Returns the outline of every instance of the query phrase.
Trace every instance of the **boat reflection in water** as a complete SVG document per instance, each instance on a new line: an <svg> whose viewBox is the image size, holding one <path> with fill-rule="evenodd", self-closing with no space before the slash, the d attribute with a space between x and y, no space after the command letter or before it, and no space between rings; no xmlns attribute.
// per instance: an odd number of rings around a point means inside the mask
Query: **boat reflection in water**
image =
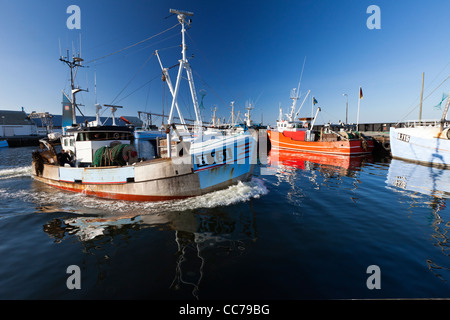
<svg viewBox="0 0 450 320"><path fill-rule="evenodd" d="M83 245L83 252L96 256L97 263L96 272L99 281L105 278L108 272L97 269L111 268L111 261L115 259L115 265L122 264L119 260L123 259L117 248L125 244L128 250L133 250L130 242L137 242L140 237L145 242L144 247L152 246L143 234L144 229L158 228L158 234L162 231L174 232L177 251L168 252L170 257L175 256L175 265L167 266L161 256L141 257L150 254L147 250L132 253L138 260L145 259L150 259L157 271L152 277L153 285L160 285L169 289L167 295L173 294L177 291L199 298L199 287L206 268L213 269L218 256L224 255L228 258L232 257L237 258L245 253L249 246L256 241L257 235L253 212L246 207L242 210L236 210L232 213L225 209L219 207L212 210L188 210L181 212L175 211L136 215L123 213L119 215L103 216L80 216L55 219L44 225L44 231L53 238L55 242L62 242L64 238L71 238L75 235ZM174 248L173 242L169 241L164 248L158 249L158 253ZM160 274L165 274L169 280L172 272L174 281L160 284L161 279L166 279ZM134 264L130 269L142 267L142 265ZM139 236L133 236L134 231L139 231ZM112 244L112 255L109 248ZM146 269L151 267L143 265Z"/></svg>
<svg viewBox="0 0 450 320"><path fill-rule="evenodd" d="M335 155L303 152L272 149L269 154L268 163L272 168L279 169L287 167L288 168L294 168L304 170L317 170L324 174L334 176L353 176L355 171L359 171L361 166L366 162L372 159L371 155L350 156L346 155Z"/></svg>
<svg viewBox="0 0 450 320"><path fill-rule="evenodd" d="M406 190L416 192L422 194L434 196L440 198L450 198L450 170L447 170L434 167L417 164L401 160L392 159L389 168L387 180L387 185L395 187L393 190Z"/></svg>
<svg viewBox="0 0 450 320"><path fill-rule="evenodd" d="M450 238L448 234L450 227L450 220L445 221L440 212L446 208L446 203L450 196L450 170L418 164L402 160L392 159L390 164L386 183L388 188L397 192L403 193L411 199L411 207L426 206L430 208L432 213L432 224L434 233L432 235L433 240L436 247L440 248L445 256L450 256L449 244ZM438 264L427 258L427 264L430 270L441 280L445 281L440 273L445 270L450 270L450 268Z"/></svg>

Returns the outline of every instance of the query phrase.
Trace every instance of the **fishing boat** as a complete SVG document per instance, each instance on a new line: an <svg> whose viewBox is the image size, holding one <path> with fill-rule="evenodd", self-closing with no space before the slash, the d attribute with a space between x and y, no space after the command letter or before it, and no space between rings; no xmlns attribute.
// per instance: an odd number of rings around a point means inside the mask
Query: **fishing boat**
<svg viewBox="0 0 450 320"><path fill-rule="evenodd" d="M446 168L450 168L450 135L448 123L436 121L427 125L422 122L410 122L410 126L400 128L390 127L390 145L392 157L396 159L400 159L431 166Z"/></svg>
<svg viewBox="0 0 450 320"><path fill-rule="evenodd" d="M351 156L358 155L371 154L374 148L374 142L372 138L367 137L357 130L355 125L341 123L337 125L330 124L326 124L319 130L315 125L318 113L322 110L318 107L314 117L307 117L299 118L298 115L310 92L309 90L297 111L296 104L299 99L298 91L294 89L290 99L293 99L290 113L286 115L285 120L281 107L276 127L267 130L272 148L277 149L328 154L343 155ZM313 97L313 107L315 99Z"/></svg>
<svg viewBox="0 0 450 320"><path fill-rule="evenodd" d="M173 87L168 76L168 69L161 67L172 95L172 102L169 116L164 128L165 138L159 140L157 158L140 161L134 145L134 128L129 125L117 125L107 126L95 121L83 124L72 123L61 135L49 135L48 139L41 141L40 150L33 152L32 173L35 180L60 189L106 198L136 201L155 201L177 199L195 196L225 188L240 181L245 181L251 178L256 160L256 142L250 134L228 135L204 135L201 117L197 100L191 68L186 58L185 27L194 13L170 9L171 13L176 15L181 26L182 42L182 58L179 62L179 68L175 86ZM183 119L177 101L182 70L186 71L196 117L195 127L191 131L185 130L186 126L181 123L181 128L173 122L175 107L178 111L179 119ZM71 100L73 120L77 108L75 94L82 90L73 86L73 69L80 67L83 59L76 57L71 61L64 60L71 69L72 96ZM111 108L112 113L117 110L117 106L103 105ZM58 146L62 151L57 151Z"/></svg>
<svg viewBox="0 0 450 320"><path fill-rule="evenodd" d="M422 121L421 117L422 109L423 85L423 74L422 77L422 88L419 117L419 121L407 121L405 127L390 127L390 144L392 157L431 166L446 168L450 168L450 126L446 119L450 103L450 96L447 97L447 101L440 120L428 121Z"/></svg>

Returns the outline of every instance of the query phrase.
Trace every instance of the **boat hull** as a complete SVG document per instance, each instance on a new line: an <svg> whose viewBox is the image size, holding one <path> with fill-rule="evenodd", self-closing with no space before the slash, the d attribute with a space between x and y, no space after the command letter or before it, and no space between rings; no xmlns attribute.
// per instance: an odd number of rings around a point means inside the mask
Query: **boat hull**
<svg viewBox="0 0 450 320"><path fill-rule="evenodd" d="M105 198L135 201L157 201L186 198L200 195L226 188L240 181L246 181L251 178L255 162L255 155L256 143L252 137L229 137L227 141L218 139L195 144L201 144L197 152L183 156L178 156L170 158L160 158L136 163L132 165L108 167L71 167L40 163L38 159L34 157L32 174L36 180L61 189Z"/></svg>
<svg viewBox="0 0 450 320"><path fill-rule="evenodd" d="M436 167L450 168L450 140L443 138L438 138L439 128L435 127L395 128L390 128L390 146L393 159L394 158Z"/></svg>
<svg viewBox="0 0 450 320"><path fill-rule="evenodd" d="M337 141L306 141L296 140L277 131L268 130L268 133L272 148L277 149L297 151L328 154L341 155L363 155L372 153L374 146L372 139L368 139L364 141L357 139Z"/></svg>
<svg viewBox="0 0 450 320"><path fill-rule="evenodd" d="M134 201L158 201L178 199L196 196L226 188L240 181L247 181L252 177L253 165L235 164L226 164L197 172L193 172L184 165L173 165L169 159L164 165L166 171L157 163L150 161L141 165L139 171L153 172L155 174L149 174L140 182L131 177L123 179L126 175L117 174L113 181L106 181L101 179L89 180L88 177L104 175L104 170L118 169L131 172L132 167L109 168L84 168L78 173L73 173L73 176L80 176L87 179L77 180L72 182L65 180L64 170L74 170L79 168L59 167L45 163L42 173L38 175L33 171L33 179L63 190L110 199ZM33 161L33 168L37 165Z"/></svg>

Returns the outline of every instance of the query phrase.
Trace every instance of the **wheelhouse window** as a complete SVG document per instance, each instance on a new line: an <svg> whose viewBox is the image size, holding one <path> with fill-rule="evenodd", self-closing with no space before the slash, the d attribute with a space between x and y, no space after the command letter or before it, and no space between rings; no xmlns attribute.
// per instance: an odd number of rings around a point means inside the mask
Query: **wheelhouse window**
<svg viewBox="0 0 450 320"><path fill-rule="evenodd" d="M113 140L132 140L133 136L130 132L80 132L77 136L76 141L92 141Z"/></svg>

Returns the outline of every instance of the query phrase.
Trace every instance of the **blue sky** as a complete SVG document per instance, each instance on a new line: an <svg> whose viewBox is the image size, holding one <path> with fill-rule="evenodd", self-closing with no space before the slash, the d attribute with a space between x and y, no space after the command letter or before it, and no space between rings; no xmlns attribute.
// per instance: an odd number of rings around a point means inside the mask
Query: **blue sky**
<svg viewBox="0 0 450 320"><path fill-rule="evenodd" d="M356 122L359 85L365 94L360 106L360 123L387 122L418 118L418 107L422 75L425 71L425 97L435 90L423 103L423 119L440 118L442 111L433 108L450 89L450 80L435 88L450 75L450 43L447 39L450 23L445 14L450 8L450 2L443 0L422 1L348 0L337 1L317 0L313 1L261 0L222 1L210 0L160 1L48 0L42 1L0 0L0 109L11 110L40 111L61 114L61 91L69 88L68 68L59 61L60 47L64 56L68 50L80 51L80 34L82 57L88 62L131 45L174 26L177 22L174 16L167 18L170 7L194 12L193 21L186 40L197 91L206 90L204 116L208 120L214 105L218 108L218 116L229 118L231 101L235 101L236 109L244 113L246 102L251 100L255 107L252 113L254 121L275 124L280 104L287 113L291 103L290 90L297 86L305 57L306 61L300 90L303 94L310 90L322 109L318 119L320 123L345 119L345 93L349 94L349 122ZM171 99L167 88L163 90L160 67L153 53L158 48L164 65L168 67L176 64L180 56L181 29L177 27L142 44L88 64L78 72L77 83L90 91L78 95L78 102L85 104L80 109L87 115L95 115L94 74L97 79L97 102L104 104L114 103L125 107L119 115L137 115L137 111L161 113L164 104L166 112ZM66 26L68 5L78 5L81 10L81 30L69 30ZM372 3L381 9L381 30L369 30L365 24L371 14L365 12ZM185 118L194 118L186 86L182 87L180 100ZM299 115L311 115L311 101L309 97ZM176 67L171 70L172 81L176 79Z"/></svg>

